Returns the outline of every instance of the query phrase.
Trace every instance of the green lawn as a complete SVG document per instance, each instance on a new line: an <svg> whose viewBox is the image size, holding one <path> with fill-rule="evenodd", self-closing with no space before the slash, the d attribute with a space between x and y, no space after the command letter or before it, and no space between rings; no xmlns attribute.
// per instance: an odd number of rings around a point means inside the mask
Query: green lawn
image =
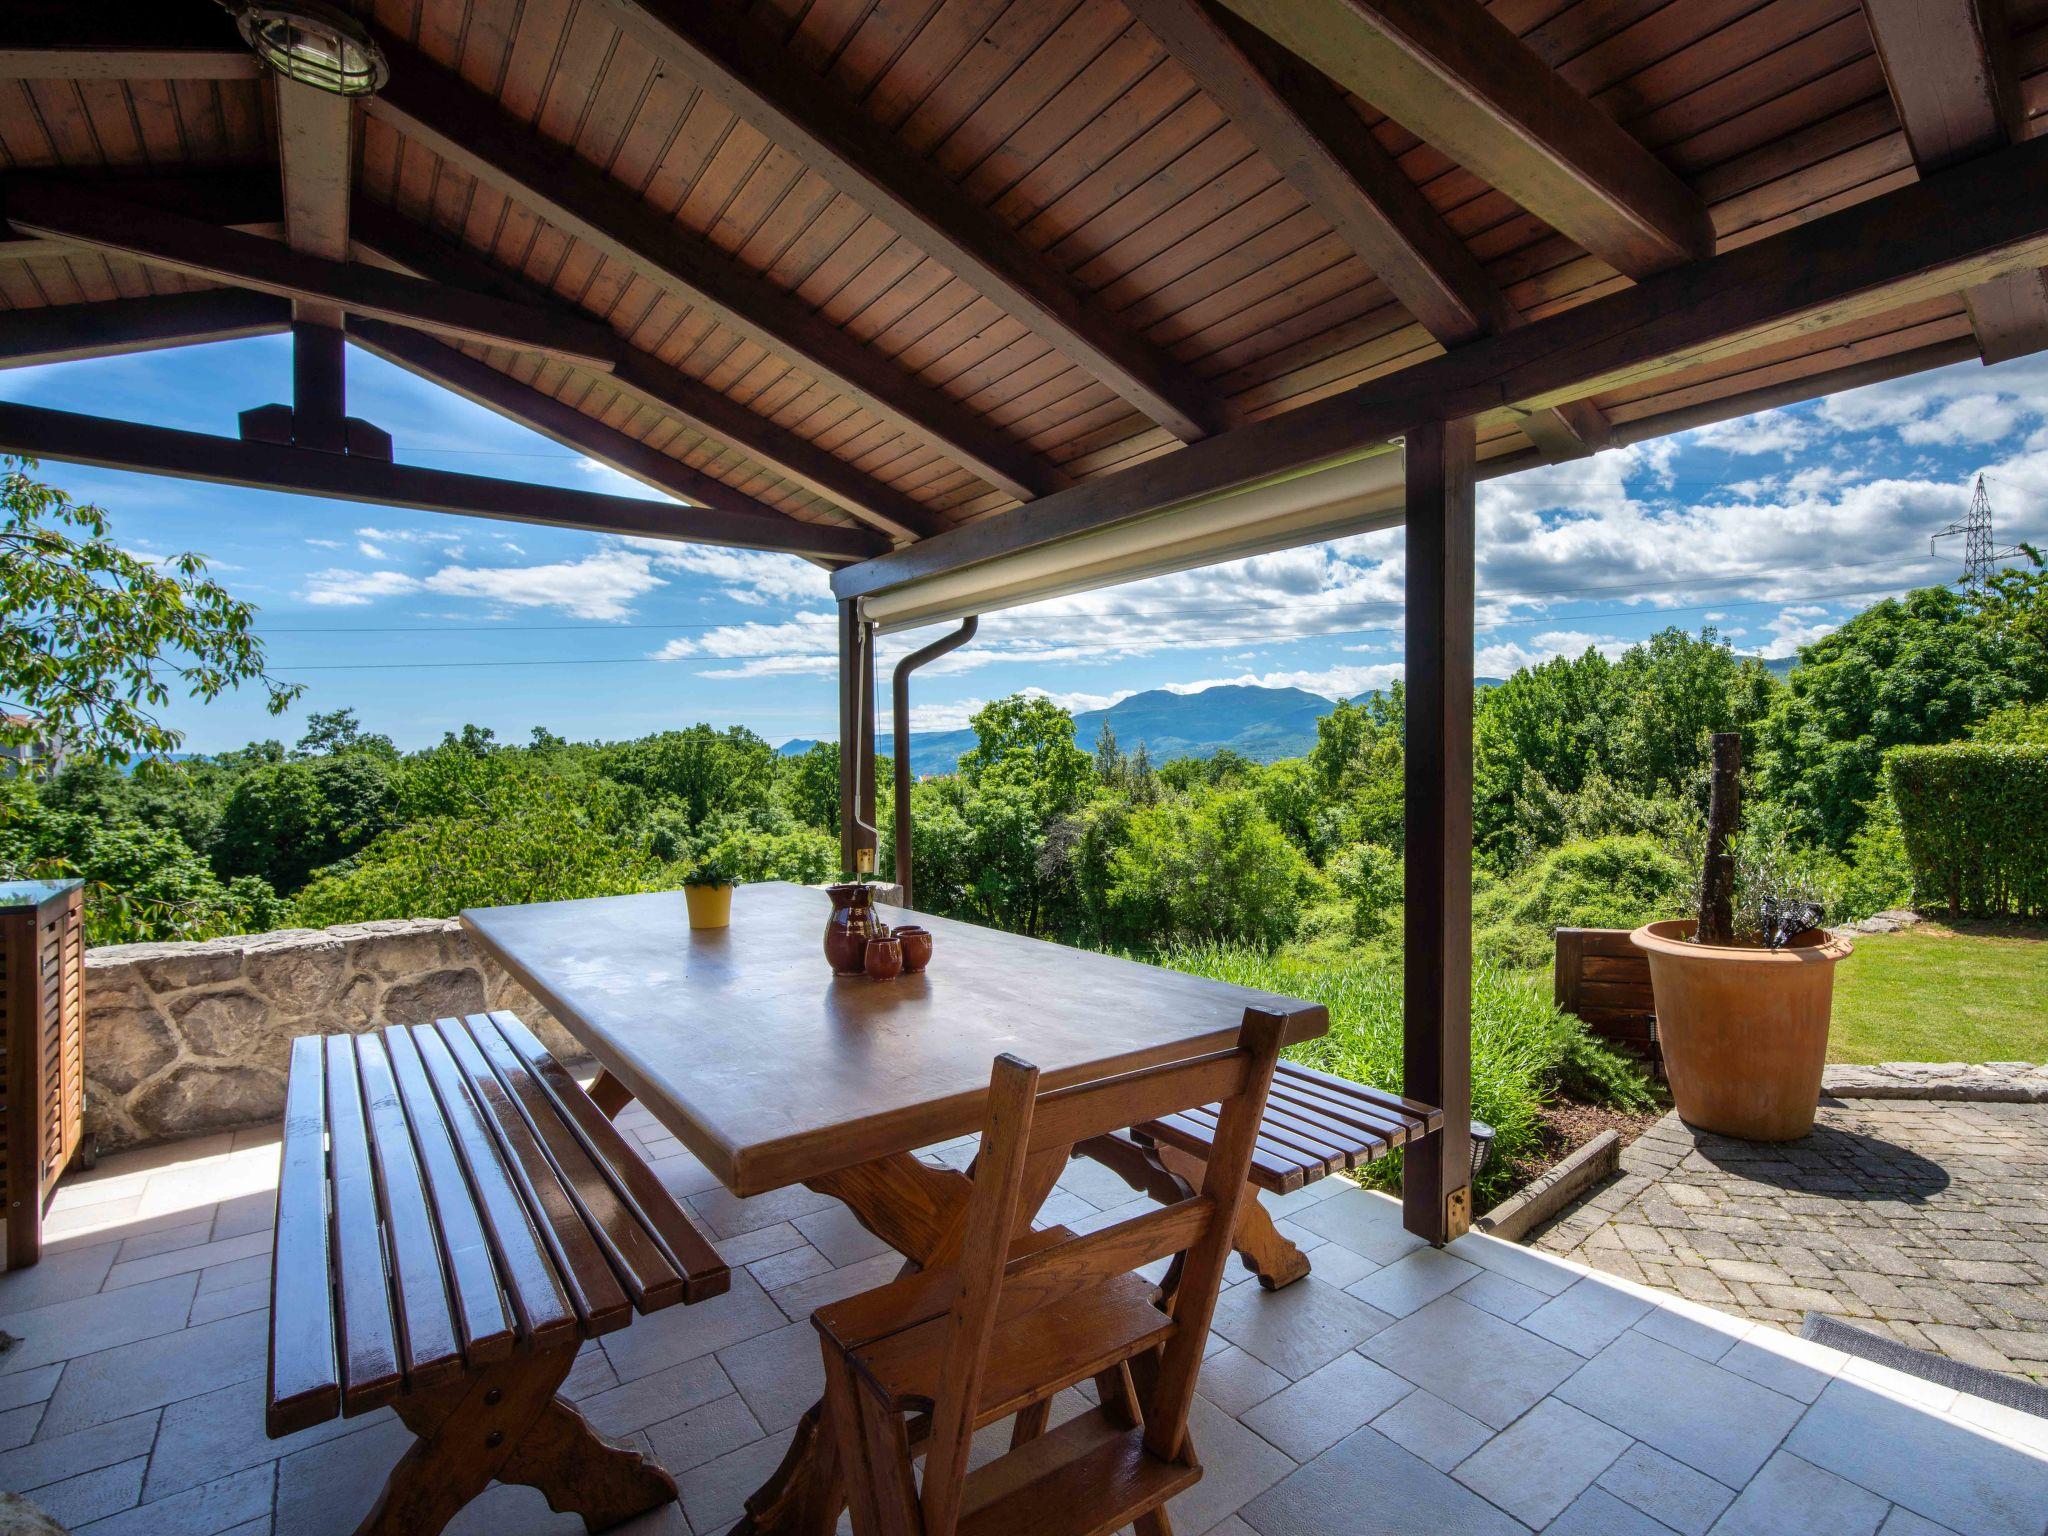
<svg viewBox="0 0 2048 1536"><path fill-rule="evenodd" d="M1968 925L1972 931L1958 932L1932 924L1892 934L1855 936L1855 954L1838 967L1829 1057L1838 1062L2048 1060L2048 929Z"/></svg>

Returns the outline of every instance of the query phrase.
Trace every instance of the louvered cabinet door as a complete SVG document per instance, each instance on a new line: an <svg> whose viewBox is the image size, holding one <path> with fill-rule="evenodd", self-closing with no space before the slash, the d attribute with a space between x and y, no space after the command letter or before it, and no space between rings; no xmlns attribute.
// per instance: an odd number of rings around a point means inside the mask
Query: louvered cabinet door
<svg viewBox="0 0 2048 1536"><path fill-rule="evenodd" d="M6 1216L8 1269L26 1267L40 1258L43 1218L51 1191L81 1144L83 1113L83 971L82 886L77 881L0 883L0 1191Z"/></svg>

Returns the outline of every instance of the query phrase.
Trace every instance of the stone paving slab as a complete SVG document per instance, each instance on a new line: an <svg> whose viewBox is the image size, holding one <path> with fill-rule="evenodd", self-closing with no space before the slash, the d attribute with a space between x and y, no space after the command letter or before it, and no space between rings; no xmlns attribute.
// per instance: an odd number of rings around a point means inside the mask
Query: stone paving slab
<svg viewBox="0 0 2048 1536"><path fill-rule="evenodd" d="M2048 1382L2048 1103L1858 1097L1824 1102L1813 1134L1797 1142L1765 1146L1692 1131L1671 1113L1622 1152L1622 1175L1566 1211L1530 1240L1537 1247L1690 1300L1796 1330L1809 1310L1840 1317L1963 1362Z"/></svg>
<svg viewBox="0 0 2048 1536"><path fill-rule="evenodd" d="M1907 1536L1987 1532L2040 1536L2048 1511L2048 1422L1847 1357L1750 1319L1479 1233L1434 1252L1401 1232L1399 1203L1332 1178L1275 1204L1314 1242L1312 1278L1274 1296L1232 1270L1192 1420L1206 1475L1171 1505L1176 1536L1374 1536L1378 1533L1710 1536L1828 1529ZM348 1536L411 1437L387 1409L271 1441L262 1434L265 1283L247 1278L268 1223L277 1137L257 1130L115 1157L59 1188L63 1230L41 1269L0 1275L0 1324L24 1342L0 1362L0 1486L24 1492L83 1536ZM620 1536L722 1536L786 1447L791 1420L818 1384L806 1307L892 1273L835 1204L801 1193L736 1202L636 1107L621 1118L663 1181L689 1198L736 1272L732 1293L696 1307L668 1309L587 1346L563 1389L605 1430L650 1452L678 1478L682 1501L619 1528ZM450 1536L571 1536L583 1528L525 1488L495 1487L461 1514ZM1639 1204L1696 1153L1690 1135L1661 1126L1645 1141L1626 1203ZM1077 1165L1056 1208L1111 1221L1128 1194ZM1789 1288L1825 1285L1825 1242L1811 1233L1779 1245ZM2017 1240L2018 1259L1957 1247L1962 1264L2038 1264ZM1007 1423L977 1435L978 1459L1001 1452ZM1644 1220L1631 1253L1672 1245ZM1071 1391L1054 1400L1055 1423L1086 1407ZM1767 1205L1775 1188L1764 1179L1738 1198ZM252 1290L229 1314L206 1303Z"/></svg>

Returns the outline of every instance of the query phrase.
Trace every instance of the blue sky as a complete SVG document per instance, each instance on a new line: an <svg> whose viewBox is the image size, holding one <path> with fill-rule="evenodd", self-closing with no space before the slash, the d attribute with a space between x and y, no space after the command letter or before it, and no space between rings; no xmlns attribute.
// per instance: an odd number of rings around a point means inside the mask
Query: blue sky
<svg viewBox="0 0 2048 1536"><path fill-rule="evenodd" d="M346 706L408 748L471 721L518 741L539 724L576 739L627 737L702 720L750 726L772 741L833 734L833 619L822 571L791 557L636 541L47 464L43 477L110 510L118 539L141 554L199 550L228 587L257 604L274 671L309 687L289 719L269 719L252 693L166 712L194 750L219 750L265 735L295 740L306 712ZM1666 624L1715 624L1745 652L1785 655L1883 594L1955 576L1960 540L1930 558L1927 535L1962 514L1975 473L1986 472L2002 540L2048 541L2048 363L2035 357L1991 368L1969 363L1482 485L1480 493L1480 675L1596 645L1612 652ZM1395 530L1039 605L986 619L979 640L923 674L916 709L920 728L958 726L982 702L1028 686L1080 710L1147 688L1197 689L1222 681L1293 685L1337 697L1398 677L1402 538ZM289 397L289 342L273 337L0 373L0 398L232 436L239 409ZM350 410L391 430L403 463L645 495L638 484L372 357L350 350ZM931 638L928 631L885 640L883 662Z"/></svg>

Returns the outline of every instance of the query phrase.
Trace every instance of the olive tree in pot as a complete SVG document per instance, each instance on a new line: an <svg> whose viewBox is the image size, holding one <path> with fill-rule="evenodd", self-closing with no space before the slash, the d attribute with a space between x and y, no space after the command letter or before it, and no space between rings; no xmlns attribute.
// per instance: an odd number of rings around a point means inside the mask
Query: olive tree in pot
<svg viewBox="0 0 2048 1536"><path fill-rule="evenodd" d="M1740 736L1722 732L1713 737L1710 809L1697 918L1650 923L1632 932L1631 941L1649 960L1660 1044L1678 1113L1692 1127L1750 1140L1783 1141L1805 1136L1812 1128L1827 1051L1835 964L1852 951L1848 941L1821 928L1822 908L1808 893L1790 888L1768 856L1738 870L1736 833L1740 812Z"/></svg>

